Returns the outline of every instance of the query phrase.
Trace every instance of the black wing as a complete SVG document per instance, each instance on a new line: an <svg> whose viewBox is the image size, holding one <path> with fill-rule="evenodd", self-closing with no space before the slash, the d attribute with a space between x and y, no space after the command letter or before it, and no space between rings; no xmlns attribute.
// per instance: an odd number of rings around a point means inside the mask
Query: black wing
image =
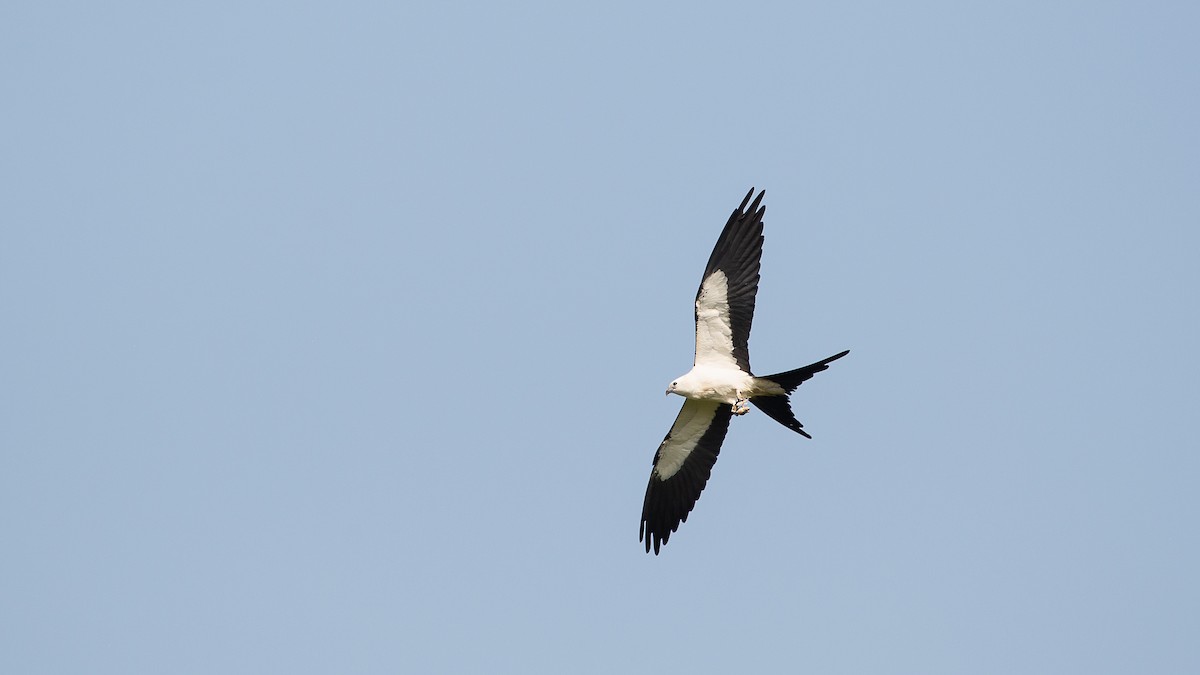
<svg viewBox="0 0 1200 675"><path fill-rule="evenodd" d="M749 374L748 340L752 323L762 255L764 206L760 206L766 191L761 191L751 204L750 199L754 192L753 187L727 222L710 256L696 299L696 363L731 363Z"/></svg>
<svg viewBox="0 0 1200 675"><path fill-rule="evenodd" d="M660 548L686 519L698 499L710 476L731 419L731 406L719 402L687 399L670 431L659 446L646 492L641 520L639 539L644 541L648 553L652 548L657 556Z"/></svg>

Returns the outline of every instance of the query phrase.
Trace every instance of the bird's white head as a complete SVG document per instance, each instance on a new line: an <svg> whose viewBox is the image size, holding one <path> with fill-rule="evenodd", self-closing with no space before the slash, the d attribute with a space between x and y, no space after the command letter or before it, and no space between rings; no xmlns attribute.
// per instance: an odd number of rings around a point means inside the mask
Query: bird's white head
<svg viewBox="0 0 1200 675"><path fill-rule="evenodd" d="M691 392L690 383L690 379L691 372L679 377L672 381L665 391L667 395L674 393L681 396L687 397Z"/></svg>

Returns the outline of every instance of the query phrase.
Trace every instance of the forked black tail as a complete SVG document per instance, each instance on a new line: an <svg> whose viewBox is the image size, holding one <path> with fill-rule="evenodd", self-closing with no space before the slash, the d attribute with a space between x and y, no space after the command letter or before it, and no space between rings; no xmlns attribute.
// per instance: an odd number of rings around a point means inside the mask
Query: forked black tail
<svg viewBox="0 0 1200 675"><path fill-rule="evenodd" d="M790 406L789 395L804 382L817 373L826 370L830 363L847 355L849 350L840 353L818 362L796 369L772 375L760 377L777 383L786 391L787 395L779 395L752 397L749 401L770 417L788 428L806 437L811 438L809 434L803 430L802 425L796 418Z"/></svg>

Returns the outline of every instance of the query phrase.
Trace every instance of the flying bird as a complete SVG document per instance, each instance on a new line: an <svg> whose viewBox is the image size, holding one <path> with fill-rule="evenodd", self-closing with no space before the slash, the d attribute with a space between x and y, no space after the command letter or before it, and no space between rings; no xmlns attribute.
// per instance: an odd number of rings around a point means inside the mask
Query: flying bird
<svg viewBox="0 0 1200 675"><path fill-rule="evenodd" d="M763 240L764 190L750 203L754 191L752 187L723 229L710 256L695 301L696 350L693 369L671 382L665 393L681 395L686 399L676 420L655 454L642 512L639 537L649 554L652 547L656 555L691 512L710 476L733 415L744 415L752 404L780 424L810 439L791 409L789 396L797 387L847 354L848 350L801 368L762 377L753 375L749 364L748 342L755 305Z"/></svg>

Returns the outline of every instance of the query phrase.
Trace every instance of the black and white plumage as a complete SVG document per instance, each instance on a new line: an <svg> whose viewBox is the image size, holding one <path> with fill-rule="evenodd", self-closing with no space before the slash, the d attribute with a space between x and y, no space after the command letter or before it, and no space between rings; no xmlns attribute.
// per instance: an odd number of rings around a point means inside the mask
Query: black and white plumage
<svg viewBox="0 0 1200 675"><path fill-rule="evenodd" d="M687 518L708 481L733 415L748 413L750 402L774 420L810 439L791 410L789 395L801 384L849 352L843 352L801 368L763 377L755 377L750 369L748 346L758 284L763 240L764 190L751 202L753 187L725 226L711 254L695 299L696 345L694 368L671 383L666 394L675 393L686 398L680 413L656 452L644 502L639 535L649 553L652 547L655 555Z"/></svg>

